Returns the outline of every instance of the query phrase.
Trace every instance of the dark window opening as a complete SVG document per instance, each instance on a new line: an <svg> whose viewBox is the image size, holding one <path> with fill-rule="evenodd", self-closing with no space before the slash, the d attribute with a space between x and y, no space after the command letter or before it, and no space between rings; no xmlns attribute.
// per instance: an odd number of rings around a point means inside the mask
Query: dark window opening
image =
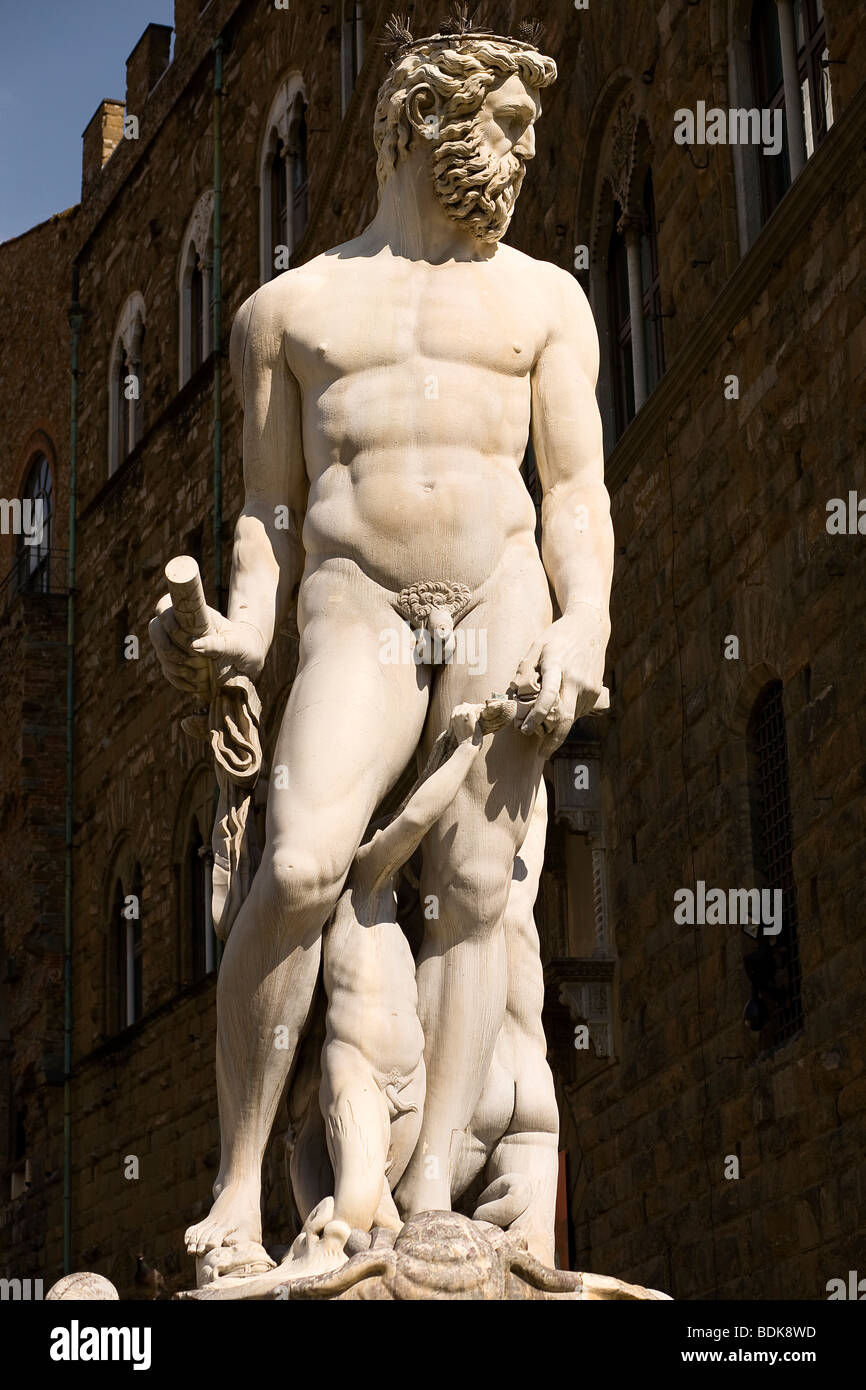
<svg viewBox="0 0 866 1390"><path fill-rule="evenodd" d="M142 1012L142 965L143 947L141 909L143 880L140 863L135 865L128 893L121 877L116 880L113 892L110 930L110 977L109 1024L112 1031L117 1033L128 1027L140 1017Z"/></svg>
<svg viewBox="0 0 866 1390"><path fill-rule="evenodd" d="M784 119L784 90L781 47L776 0L758 0L752 11L752 44L756 105L760 110L781 111L783 115L783 146L777 155L766 155L760 150L759 161L764 219L768 218L778 204L791 182L787 123Z"/></svg>

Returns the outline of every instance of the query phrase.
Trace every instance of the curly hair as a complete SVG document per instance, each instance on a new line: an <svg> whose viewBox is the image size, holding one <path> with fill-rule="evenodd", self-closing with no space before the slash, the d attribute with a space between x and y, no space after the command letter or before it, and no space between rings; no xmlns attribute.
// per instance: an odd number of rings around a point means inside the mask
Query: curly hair
<svg viewBox="0 0 866 1390"><path fill-rule="evenodd" d="M444 141L449 138L449 127L465 128L465 122L479 111L489 90L501 79L516 73L531 87L544 88L553 84L557 75L556 62L532 47L480 37L476 39L437 38L416 47L393 65L379 91L374 121L374 143L378 154L377 177L380 191L401 160L411 150L414 131L407 114L407 103L420 88L430 88L444 102L439 134Z"/></svg>

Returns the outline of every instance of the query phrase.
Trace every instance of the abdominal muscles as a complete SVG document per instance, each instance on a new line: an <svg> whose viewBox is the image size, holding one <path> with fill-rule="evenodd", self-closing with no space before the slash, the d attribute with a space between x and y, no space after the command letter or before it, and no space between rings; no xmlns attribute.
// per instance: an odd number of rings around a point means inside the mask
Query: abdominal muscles
<svg viewBox="0 0 866 1390"><path fill-rule="evenodd" d="M422 580L444 579L476 588L494 571L510 540L517 536L532 536L536 524L534 507L514 459L440 448L425 455L387 452L359 456L348 467L339 463L325 469L310 489L303 539L308 558L344 556L355 561L373 579L394 591Z"/></svg>
<svg viewBox="0 0 866 1390"><path fill-rule="evenodd" d="M530 394L528 377L417 356L401 364L347 373L304 392L304 442L310 488L303 540L309 561L339 556L354 559L374 580L393 590L424 580L450 580L475 588L492 573L512 537L532 534L535 527L535 510L519 472L529 430Z"/></svg>

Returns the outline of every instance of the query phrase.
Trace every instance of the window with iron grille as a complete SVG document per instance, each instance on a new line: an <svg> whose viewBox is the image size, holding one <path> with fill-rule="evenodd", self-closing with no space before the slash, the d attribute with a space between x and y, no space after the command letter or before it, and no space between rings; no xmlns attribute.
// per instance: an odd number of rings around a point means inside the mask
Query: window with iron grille
<svg viewBox="0 0 866 1390"><path fill-rule="evenodd" d="M786 733L781 682L775 681L766 686L755 703L748 728L753 856L756 870L763 887L782 892L782 928L776 937L761 936L758 950L746 965L753 982L754 998L758 1003L752 1028L767 1026L766 1043L776 1048L800 1031L803 1025L796 891L792 863L793 840Z"/></svg>

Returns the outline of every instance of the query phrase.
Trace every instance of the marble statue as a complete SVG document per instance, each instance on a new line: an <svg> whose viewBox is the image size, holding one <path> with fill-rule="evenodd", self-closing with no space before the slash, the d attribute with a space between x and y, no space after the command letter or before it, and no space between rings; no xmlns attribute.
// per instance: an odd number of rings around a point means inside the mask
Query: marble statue
<svg viewBox="0 0 866 1390"><path fill-rule="evenodd" d="M227 616L206 605L191 561L176 561L150 630L164 673L177 688L210 703L209 715L185 721L191 733L210 739L220 780L215 873L217 926L226 939L217 985L217 1081L222 1152L210 1215L186 1231L202 1294L325 1296L353 1261L395 1269L426 1221L463 1242L468 1222L501 1286L513 1264L552 1272L559 1119L541 1024L542 976L533 912L547 821L542 768L578 718L602 706L613 545L597 400L598 339L584 295L572 275L502 244L536 143L534 129L557 68L531 41L473 30L464 16L419 42L392 22L393 59L375 108L379 211L361 235L266 283L238 310L229 345L234 384L243 404L244 507L236 525ZM262 854L247 848L249 790L259 769L257 676L295 591L301 655L272 759L288 776L270 779ZM292 1186L304 1229L277 1267L261 1241L261 1160L286 1086L293 1127ZM395 915L394 876L420 843L425 937L416 961ZM535 540L536 513L520 472L530 432L543 491L541 554ZM412 795L389 823L376 812L410 763L419 773Z"/></svg>

